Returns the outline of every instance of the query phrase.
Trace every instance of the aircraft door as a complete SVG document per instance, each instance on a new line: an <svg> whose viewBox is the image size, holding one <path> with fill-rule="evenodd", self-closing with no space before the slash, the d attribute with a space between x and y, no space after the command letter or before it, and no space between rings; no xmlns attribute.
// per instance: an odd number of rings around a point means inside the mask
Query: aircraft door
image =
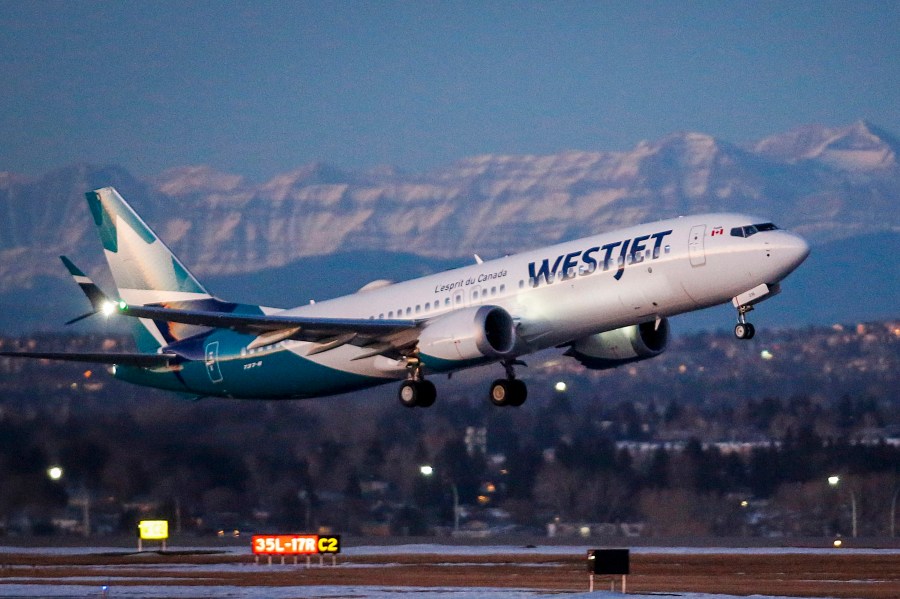
<svg viewBox="0 0 900 599"><path fill-rule="evenodd" d="M207 343L205 350L205 363L207 373L212 383L221 383L223 379L219 365L219 341Z"/></svg>
<svg viewBox="0 0 900 599"><path fill-rule="evenodd" d="M689 241L689 256L691 265L697 267L705 265L706 261L704 245L706 224L693 226L690 230Z"/></svg>

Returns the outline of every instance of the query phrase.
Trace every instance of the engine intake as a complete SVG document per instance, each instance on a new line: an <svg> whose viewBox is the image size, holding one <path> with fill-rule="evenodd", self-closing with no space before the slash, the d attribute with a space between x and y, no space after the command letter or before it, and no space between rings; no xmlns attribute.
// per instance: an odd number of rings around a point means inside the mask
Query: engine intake
<svg viewBox="0 0 900 599"><path fill-rule="evenodd" d="M587 368L598 370L614 368L629 363L654 357L662 353L667 347L669 335L668 319L661 319L657 327L656 320L601 333L580 339L574 342L565 354L576 359Z"/></svg>
<svg viewBox="0 0 900 599"><path fill-rule="evenodd" d="M426 324L419 338L418 346L421 354L441 359L457 361L484 358L501 358L510 354L515 346L515 326L512 318L506 310L497 306L482 306L462 309L438 317Z"/></svg>

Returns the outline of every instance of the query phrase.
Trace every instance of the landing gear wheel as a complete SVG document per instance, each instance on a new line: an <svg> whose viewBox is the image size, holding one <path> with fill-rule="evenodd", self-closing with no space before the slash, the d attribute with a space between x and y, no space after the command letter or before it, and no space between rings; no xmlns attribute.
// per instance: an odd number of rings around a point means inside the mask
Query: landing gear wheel
<svg viewBox="0 0 900 599"><path fill-rule="evenodd" d="M436 386L429 380L423 380L419 381L420 387L417 406L425 408L432 406L436 399Z"/></svg>
<svg viewBox="0 0 900 599"><path fill-rule="evenodd" d="M427 380L407 380L401 384L398 395L400 401L403 406L410 408L417 407L428 407L434 404L436 397L436 389L433 383Z"/></svg>
<svg viewBox="0 0 900 599"><path fill-rule="evenodd" d="M491 384L489 396L490 401L495 405L499 407L512 406L519 406L523 404L527 397L527 388L524 382L516 379L497 379Z"/></svg>
<svg viewBox="0 0 900 599"><path fill-rule="evenodd" d="M510 386L511 396L509 400L509 405L516 407L521 406L527 398L527 387L524 381L515 379L510 381L509 380Z"/></svg>
<svg viewBox="0 0 900 599"><path fill-rule="evenodd" d="M734 332L735 336L739 339L748 340L753 338L755 334L755 328L752 324L748 323L738 323L735 327Z"/></svg>

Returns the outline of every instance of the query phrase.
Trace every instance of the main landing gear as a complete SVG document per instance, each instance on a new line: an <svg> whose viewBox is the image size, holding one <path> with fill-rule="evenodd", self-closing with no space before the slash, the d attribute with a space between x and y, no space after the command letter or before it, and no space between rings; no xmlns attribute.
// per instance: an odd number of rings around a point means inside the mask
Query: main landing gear
<svg viewBox="0 0 900 599"><path fill-rule="evenodd" d="M400 385L398 396L402 405L409 408L418 407L429 407L434 404L436 397L436 388L434 384L424 378L422 363L415 359L410 359L407 368L409 372L409 378Z"/></svg>
<svg viewBox="0 0 900 599"><path fill-rule="evenodd" d="M423 365L417 360L410 358L408 368L408 379L401 383L398 394L399 401L404 406L409 408L420 407L430 407L436 401L436 388L432 382L424 378ZM522 361L513 360L502 362L508 378L495 380L490 386L489 399L495 405L500 407L509 406L517 407L522 405L527 397L527 387L524 382L515 378L513 365L525 365Z"/></svg>
<svg viewBox="0 0 900 599"><path fill-rule="evenodd" d="M409 408L418 407L430 407L436 401L436 386L430 381L423 379L421 380L407 380L402 383L399 390L399 398L402 405Z"/></svg>

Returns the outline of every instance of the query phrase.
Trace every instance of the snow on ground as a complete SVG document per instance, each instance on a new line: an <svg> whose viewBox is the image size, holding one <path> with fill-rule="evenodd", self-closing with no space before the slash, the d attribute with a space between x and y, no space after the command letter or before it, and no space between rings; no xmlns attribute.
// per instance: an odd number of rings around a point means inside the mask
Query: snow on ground
<svg viewBox="0 0 900 599"><path fill-rule="evenodd" d="M512 546L464 546L429 544L417 544L413 545L375 546L350 547L342 550L342 555L350 556L428 554L464 556L505 555L583 555L589 549L596 548L598 545L570 546L555 546L551 545L534 547ZM652 555L660 554L675 555L773 555L806 554L812 555L842 553L865 555L871 554L900 555L900 548L877 549L873 548L846 548L836 549L832 547L815 548L811 547L759 547L747 548L707 547L632 547L630 553ZM627 546L626 542L617 546Z"/></svg>
<svg viewBox="0 0 900 599"><path fill-rule="evenodd" d="M242 587L211 585L153 585L150 578L144 586L117 586L116 567L96 566L97 577L71 578L84 584L54 585L49 579L43 584L22 584L26 579L15 576L18 566L12 566L6 578L0 578L0 597L83 598L87 597L171 599L308 599L409 599L414 596L429 599L550 599L562 596L574 599L659 599L661 594L573 593L548 593L544 591L502 588L418 587L388 587L375 585L268 587ZM338 558L338 567L362 567L353 564L341 563L342 559L357 556L420 554L466 556L512 555L529 556L562 556L583 555L589 546L468 546L428 544L347 547ZM641 547L631 549L634 554L705 555L716 554L739 555L846 554L869 555L900 555L900 548L878 549L856 548L726 548ZM106 553L122 555L135 552L121 547L30 547L0 546L0 564L4 554L73 555ZM242 571L254 565L246 563L228 564L167 565L159 564L129 564L129 568L180 570L190 569L198 573L214 575L215 572ZM685 599L748 599L727 595L692 593L664 593L666 597ZM249 546L190 548L198 552L221 552L236 555L250 555L250 550ZM785 599L775 596L753 595L753 599ZM275 568L297 568L293 564L280 567L276 562ZM147 558L156 556L155 552L147 551ZM144 582L142 577L130 581ZM370 564L365 567L386 567Z"/></svg>
<svg viewBox="0 0 900 599"><path fill-rule="evenodd" d="M410 544L406 545L374 545L342 548L340 556L372 556L426 554L462 556L517 555L568 556L585 554L588 549L607 546L603 544L578 546L561 546L549 545L532 547L518 546L473 546L430 544ZM900 555L900 547L884 548L780 547L631 547L632 554L663 555L796 555L852 554L859 555ZM0 556L8 554L71 555L110 553L118 555L136 553L133 549L118 547L31 547L0 546ZM184 548L170 545L168 551L188 551L250 555L250 542L245 546L217 546ZM146 556L156 556L155 550L146 550ZM619 543L619 547L627 547L627 543Z"/></svg>
<svg viewBox="0 0 900 599"><path fill-rule="evenodd" d="M232 599L345 599L349 597L356 599L409 599L414 596L426 599L558 599L562 597L569 599L660 599L660 594L624 594L607 592L583 593L559 593L549 594L521 589L469 588L349 586L255 587L203 586L130 586L116 587L112 585L104 591L100 586L94 587L71 585L47 587L39 585L0 584L0 597L40 597L64 599L89 597L167 599ZM664 593L665 597L681 599L749 599L730 595L695 593ZM752 595L752 599L791 599L782 596Z"/></svg>

